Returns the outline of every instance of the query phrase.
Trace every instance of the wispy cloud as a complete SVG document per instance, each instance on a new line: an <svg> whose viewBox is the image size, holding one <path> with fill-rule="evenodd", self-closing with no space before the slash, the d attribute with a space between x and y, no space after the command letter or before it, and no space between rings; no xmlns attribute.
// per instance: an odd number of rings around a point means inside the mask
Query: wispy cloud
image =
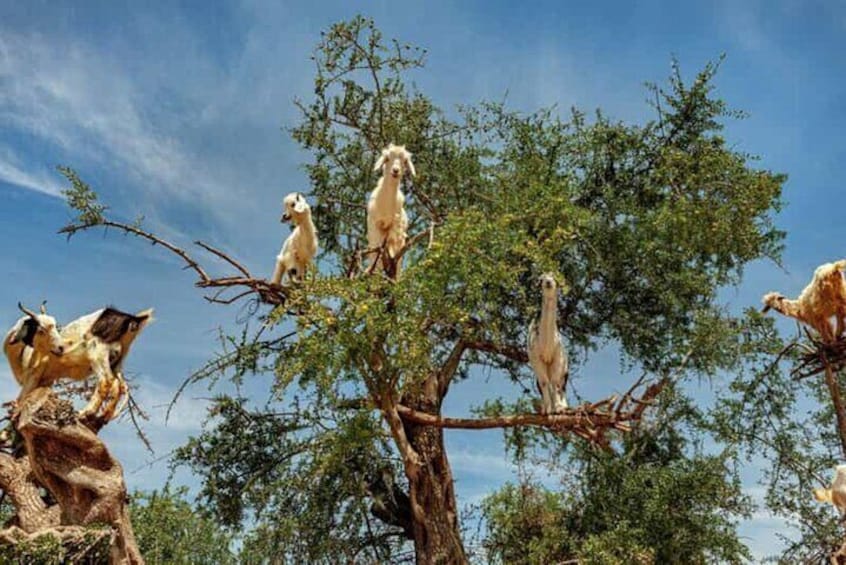
<svg viewBox="0 0 846 565"><path fill-rule="evenodd" d="M26 189L57 197L61 196L61 186L56 180L55 176L45 170L28 171L24 169L18 157L8 148L0 146L0 181Z"/></svg>
<svg viewBox="0 0 846 565"><path fill-rule="evenodd" d="M38 34L23 35L4 30L0 42L0 121L16 131L20 135L48 145L55 154L75 159L83 159L112 168L147 191L192 200L201 206L222 199L230 200L236 190L209 173L200 156L182 143L179 138L149 116L156 106L155 93L144 89L114 60L101 50L97 51L78 41L55 41ZM44 183L42 175L24 170L9 159L7 150L0 173L7 181L22 187L54 194L58 183Z"/></svg>

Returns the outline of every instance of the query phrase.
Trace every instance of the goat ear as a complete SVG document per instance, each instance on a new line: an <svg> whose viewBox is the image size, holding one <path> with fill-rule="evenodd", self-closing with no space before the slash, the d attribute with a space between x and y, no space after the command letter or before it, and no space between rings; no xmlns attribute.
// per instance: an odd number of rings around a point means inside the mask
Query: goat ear
<svg viewBox="0 0 846 565"><path fill-rule="evenodd" d="M407 159L406 162L410 173L411 173L412 177L416 177L416 171L413 163L411 158L411 154L409 154Z"/></svg>
<svg viewBox="0 0 846 565"><path fill-rule="evenodd" d="M377 172L381 170L386 161L386 154L384 151L380 156L378 160L376 162L373 169L374 172Z"/></svg>
<svg viewBox="0 0 846 565"><path fill-rule="evenodd" d="M306 210L307 204L307 203L301 196L294 205L294 211L297 213L302 213Z"/></svg>

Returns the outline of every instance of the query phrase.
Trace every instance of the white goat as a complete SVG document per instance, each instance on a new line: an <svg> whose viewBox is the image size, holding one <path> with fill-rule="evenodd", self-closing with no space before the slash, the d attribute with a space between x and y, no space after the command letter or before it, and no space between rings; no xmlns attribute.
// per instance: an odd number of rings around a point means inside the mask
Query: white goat
<svg viewBox="0 0 846 565"><path fill-rule="evenodd" d="M404 206L405 198L400 188L403 173L407 169L412 176L417 175L411 158L412 154L403 146L398 146L391 143L382 152L374 167L374 171L380 171L382 174L375 189L371 193L367 207L367 236L369 249L373 250L385 247L383 254L379 256L383 268L387 268L391 260L395 258L405 244L407 235L408 219ZM371 266L379 252L371 251ZM398 275L401 268L401 260L397 263L395 273ZM388 257L384 257L385 252Z"/></svg>
<svg viewBox="0 0 846 565"><path fill-rule="evenodd" d="M776 292L771 292L764 295L762 301L765 305L762 312L766 312L771 308L786 316L792 317L808 325L819 333L824 342L831 343L840 337L846 327L843 322L846 317L846 283L841 273L846 267L846 259L822 265L815 270L812 281L805 287L797 300L791 300ZM836 319L836 325L833 331L830 319L834 315Z"/></svg>
<svg viewBox="0 0 846 565"><path fill-rule="evenodd" d="M528 334L528 353L529 361L537 377L537 384L542 397L542 413L546 414L563 412L567 407L565 391L569 370L569 361L560 336L557 324L557 301L558 289L554 277L550 274L543 274L540 279L543 298L540 318L531 321Z"/></svg>
<svg viewBox="0 0 846 565"><path fill-rule="evenodd" d="M274 284L281 284L283 276L287 274L291 279L302 281L310 264L317 252L318 242L315 225L313 224L310 207L300 192L288 194L283 201L284 211L280 222L291 221L295 226L291 233L285 241L276 259L276 265L271 280Z"/></svg>
<svg viewBox="0 0 846 565"><path fill-rule="evenodd" d="M134 315L122 312L109 306L79 318L70 323L60 332L64 347L64 354L51 360L44 371L41 384L46 385L63 378L74 380L84 380L94 373L98 378L98 384L88 404L80 413L81 417L99 413L108 397L109 401L103 410L103 416L108 422L120 414L127 401L127 387L122 372L122 365L135 338L153 319L153 309L148 309Z"/></svg>
<svg viewBox="0 0 846 565"><path fill-rule="evenodd" d="M3 349L15 379L21 387L20 399L40 385L49 362L64 353L64 344L58 330L55 318L47 315L45 304L41 305L41 314L37 314L18 303L19 309L25 313L12 327L7 333L4 340Z"/></svg>
<svg viewBox="0 0 846 565"><path fill-rule="evenodd" d="M820 488L814 489L813 493L816 500L820 502L827 502L832 504L839 510L841 514L846 514L846 465L841 464L836 467L835 474L830 488Z"/></svg>

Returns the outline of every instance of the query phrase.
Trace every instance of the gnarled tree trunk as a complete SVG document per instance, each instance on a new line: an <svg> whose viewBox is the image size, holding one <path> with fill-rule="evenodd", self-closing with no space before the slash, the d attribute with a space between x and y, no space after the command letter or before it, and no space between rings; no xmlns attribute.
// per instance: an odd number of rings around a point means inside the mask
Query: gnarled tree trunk
<svg viewBox="0 0 846 565"><path fill-rule="evenodd" d="M416 562L420 565L441 564L460 564L468 562L460 535L453 478L443 442L443 432L441 428L404 421L405 433L411 446L418 455L419 463L416 472L407 473L410 489ZM441 401L435 378L430 378L422 391L404 400L407 405L417 410L433 414L440 414Z"/></svg>
<svg viewBox="0 0 846 565"><path fill-rule="evenodd" d="M4 488L9 494L18 511L18 524L25 532L36 534L45 527L56 531L59 538L63 526L87 526L95 524L109 524L114 532L109 561L113 564L130 565L143 564L128 515L128 499L121 466L110 454L104 444L92 429L80 423L71 404L58 398L50 388L39 388L26 395L21 401L17 429L24 439L27 457L17 460L1 459L2 472L17 473L17 477L6 477ZM56 501L56 505L48 508L37 494L37 486L30 476L30 472L39 485L47 489Z"/></svg>

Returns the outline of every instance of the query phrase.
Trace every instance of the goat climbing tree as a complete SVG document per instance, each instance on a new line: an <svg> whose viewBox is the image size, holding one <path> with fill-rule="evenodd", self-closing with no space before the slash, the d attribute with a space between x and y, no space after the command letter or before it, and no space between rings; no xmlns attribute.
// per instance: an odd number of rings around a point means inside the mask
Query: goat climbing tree
<svg viewBox="0 0 846 565"><path fill-rule="evenodd" d="M710 94L716 65L709 65L688 85L675 66L667 88L650 87L656 118L641 125L618 124L599 113L591 119L576 111L564 119L553 108L522 115L498 103L480 103L445 112L405 81L424 66L425 51L396 41L386 42L371 21L358 17L327 29L315 51L314 99L295 101L302 118L291 134L315 158L307 166L324 267L300 285L280 288L252 275L237 259L200 241L198 250L224 260L237 274L214 278L189 251L134 224L107 217L94 192L69 169L70 201L80 216L63 231L69 234L99 226L123 230L164 246L194 271L211 302L229 303L256 298L269 327L252 335L247 329L185 384L221 373L240 380L255 372L274 372L273 397L263 406L241 397L218 396L206 430L176 453L176 463L188 465L203 478L202 495L221 521L234 526L251 517L259 527L244 541L247 555L284 555L294 561L383 561L401 557L411 543L417 563L459 563L468 561L443 429L534 427L552 438L587 442L608 450L690 371L709 372L721 367L720 346L737 331L733 320L714 302L717 289L738 280L745 262L779 255L781 235L771 224L784 177L750 167L747 155L730 149L720 135L721 120L735 115ZM591 379L579 369L596 346L615 342L625 359L644 369L644 378L619 383L605 398L579 404L558 416L535 414L533 377L526 363L525 332L539 305L536 277L551 270L567 286L557 307L577 378ZM380 149L391 141L413 150L417 177L405 186L410 224L402 275L365 270L364 204L378 177L372 167ZM456 386L477 387L479 401L477 418L459 418L441 412L446 396ZM523 387L522 399L488 398L479 382L482 367Z"/></svg>

